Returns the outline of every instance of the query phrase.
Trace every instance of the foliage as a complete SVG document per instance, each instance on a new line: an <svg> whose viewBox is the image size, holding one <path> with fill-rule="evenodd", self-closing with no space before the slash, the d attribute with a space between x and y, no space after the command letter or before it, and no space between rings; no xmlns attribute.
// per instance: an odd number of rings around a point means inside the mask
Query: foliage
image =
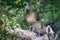
<svg viewBox="0 0 60 40"><path fill-rule="evenodd" d="M39 17L39 19L43 20L45 22L50 21L54 23L53 25L55 32L59 34L59 38L60 36L60 31L59 33L60 29L60 0L0 0L0 40L19 40L19 38L16 38L8 34L7 30L10 29L8 28L15 29L17 27L21 29L24 29L25 30L29 28L30 26L26 20L25 17L25 11L24 7L27 5L28 5L32 8L30 9L35 12ZM59 40L59 39L60 38L56 39Z"/></svg>

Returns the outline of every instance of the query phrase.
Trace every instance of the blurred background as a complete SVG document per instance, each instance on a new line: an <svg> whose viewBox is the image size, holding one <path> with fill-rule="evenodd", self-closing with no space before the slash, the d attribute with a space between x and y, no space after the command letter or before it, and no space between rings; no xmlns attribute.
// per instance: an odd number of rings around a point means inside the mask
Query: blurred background
<svg viewBox="0 0 60 40"><path fill-rule="evenodd" d="M28 5L30 6L31 10L32 11L36 13L39 17L39 19L43 20L46 24L47 21L49 21L53 22L53 26L55 33L57 33L59 35L57 40L60 40L60 0L0 0L0 40L21 40L18 38L14 37L10 35L9 34L7 31L9 29L14 29L18 27L18 28L26 30L29 28L29 25L25 18L26 17L26 13L25 6Z"/></svg>

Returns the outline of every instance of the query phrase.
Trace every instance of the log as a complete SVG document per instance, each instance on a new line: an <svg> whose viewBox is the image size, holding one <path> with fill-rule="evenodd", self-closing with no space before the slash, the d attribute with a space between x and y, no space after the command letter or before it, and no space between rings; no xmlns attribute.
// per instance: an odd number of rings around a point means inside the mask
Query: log
<svg viewBox="0 0 60 40"><path fill-rule="evenodd" d="M17 28L13 30L11 29L8 30L8 33L13 36L20 38L23 40L48 40L48 36L46 34L43 36L36 36L37 34L31 31L19 29L20 28Z"/></svg>

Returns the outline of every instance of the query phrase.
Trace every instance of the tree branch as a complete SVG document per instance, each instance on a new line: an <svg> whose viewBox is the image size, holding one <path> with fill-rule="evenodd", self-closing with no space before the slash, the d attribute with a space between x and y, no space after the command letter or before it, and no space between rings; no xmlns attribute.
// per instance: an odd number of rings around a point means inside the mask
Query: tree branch
<svg viewBox="0 0 60 40"><path fill-rule="evenodd" d="M11 29L9 29L8 32L13 36L21 38L23 40L48 40L48 38L46 34L43 36L39 36L41 37L36 36L36 33L26 30L22 30L22 29L17 28L13 30Z"/></svg>

